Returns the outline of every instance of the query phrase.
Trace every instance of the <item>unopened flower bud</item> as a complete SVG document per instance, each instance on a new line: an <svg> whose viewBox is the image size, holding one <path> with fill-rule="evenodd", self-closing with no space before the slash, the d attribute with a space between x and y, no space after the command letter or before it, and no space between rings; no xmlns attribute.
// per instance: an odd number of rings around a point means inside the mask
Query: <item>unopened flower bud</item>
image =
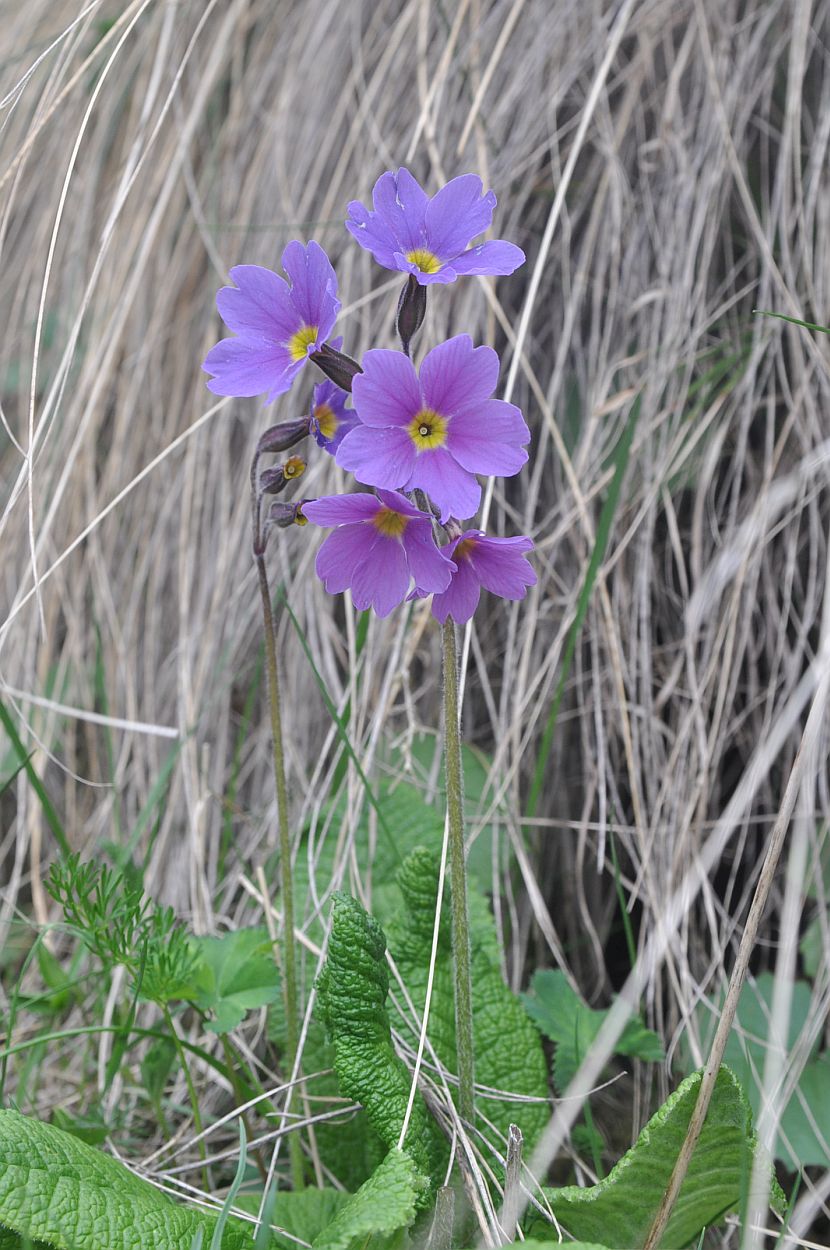
<svg viewBox="0 0 830 1250"><path fill-rule="evenodd" d="M260 438L257 445L257 454L278 453L287 450L307 436L310 430L309 418L305 416L292 421L280 423L268 429Z"/></svg>
<svg viewBox="0 0 830 1250"><path fill-rule="evenodd" d="M301 512L301 501L292 503L281 501L276 501L271 504L268 514L267 522L279 528L287 528L294 524L301 525L307 525L307 519Z"/></svg>
<svg viewBox="0 0 830 1250"><path fill-rule="evenodd" d="M419 284L415 276L411 274L401 292L396 317L396 331L401 341L404 352L410 355L410 343L421 327L425 317L427 301L427 287Z"/></svg>
<svg viewBox="0 0 830 1250"><path fill-rule="evenodd" d="M334 348L329 344L324 344L321 348L311 353L310 358L333 383L345 391L352 392L352 381L355 375L362 372L361 366L352 358Z"/></svg>

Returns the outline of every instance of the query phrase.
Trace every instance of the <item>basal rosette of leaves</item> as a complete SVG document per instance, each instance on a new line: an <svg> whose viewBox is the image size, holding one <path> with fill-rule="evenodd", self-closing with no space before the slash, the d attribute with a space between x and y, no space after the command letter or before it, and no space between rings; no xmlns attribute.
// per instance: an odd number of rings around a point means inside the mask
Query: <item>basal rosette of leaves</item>
<svg viewBox="0 0 830 1250"><path fill-rule="evenodd" d="M496 397L500 362L493 348L475 345L464 332L431 347L417 368L411 358L412 343L425 321L427 289L451 284L464 275L511 275L525 260L518 246L502 239L471 245L491 224L497 198L472 174L454 178L430 199L407 169L384 173L375 185L371 210L355 200L349 206L348 231L382 266L408 275L395 320L402 350L370 349L359 363L342 352L342 337L332 337L341 304L336 273L318 243L289 242L281 259L287 279L261 266L245 264L230 269L234 285L218 291L217 308L232 336L214 345L204 362L209 388L219 395L245 397L265 394L268 403L287 392L310 361L325 374L305 416L273 426L259 441L258 454L284 453L309 436L370 491L270 504L262 531L264 544L271 529L309 522L332 530L319 549L315 569L330 594L350 591L355 608L386 617L406 599L433 596L433 616L463 624L474 615L483 589L506 599L522 600L537 578L526 557L533 547L530 538L487 535L481 528L459 524L473 518L481 503L479 476L514 476L527 463L530 432L517 406ZM296 453L280 464L255 472L258 511L266 496L279 494L303 475L307 462Z"/></svg>

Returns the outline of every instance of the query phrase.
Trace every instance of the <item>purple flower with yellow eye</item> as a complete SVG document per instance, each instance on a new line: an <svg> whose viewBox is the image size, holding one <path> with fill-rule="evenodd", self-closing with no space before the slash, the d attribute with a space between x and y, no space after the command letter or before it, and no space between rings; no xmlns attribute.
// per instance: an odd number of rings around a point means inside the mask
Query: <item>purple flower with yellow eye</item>
<svg viewBox="0 0 830 1250"><path fill-rule="evenodd" d="M411 577L424 594L447 590L456 566L435 544L431 518L397 492L380 490L377 495L366 493L324 497L302 505L303 515L314 524L337 527L324 541L317 556L316 571L329 593L340 593L350 587L355 607L362 611L372 606L379 617L385 617L406 598Z"/></svg>
<svg viewBox="0 0 830 1250"><path fill-rule="evenodd" d="M470 337L462 334L433 348L423 360L418 376L410 359L401 351L369 350L363 358L363 372L353 378L353 400L360 424L345 437L336 455L337 463L365 484L388 489L424 489L440 510L443 523L450 517L471 518L479 507L481 490L474 474L513 476L529 459L522 447L531 436L518 407L490 397L498 381L499 359L490 347L474 348Z"/></svg>
<svg viewBox="0 0 830 1250"><path fill-rule="evenodd" d="M486 536L482 531L474 529L465 532L442 549L457 564L451 583L445 592L434 594L432 605L433 615L443 624L449 615L459 624L464 624L472 617L478 605L482 587L505 599L520 600L525 598L528 587L537 583L536 575L525 557L534 545L528 537L495 538ZM420 598L424 592L420 586L416 593Z"/></svg>
<svg viewBox="0 0 830 1250"><path fill-rule="evenodd" d="M491 240L470 248L470 241L490 227L496 203L496 196L491 190L484 194L482 180L473 174L455 177L430 199L408 169L402 168L397 173L387 172L380 177L373 188L373 212L356 200L349 204L346 226L360 245L371 252L377 262L385 268L413 274L421 285L453 282L460 275L505 275L513 273L526 259L520 248L504 240Z"/></svg>
<svg viewBox="0 0 830 1250"><path fill-rule="evenodd" d="M238 265L229 272L236 286L222 288L217 295L217 307L226 325L237 337L221 340L208 354L202 368L212 376L206 386L218 395L246 397L267 393L268 404L287 390L310 356L325 343L332 330L341 305L337 295L337 277L325 252L314 240L306 246L294 240L283 251L282 264L291 284L267 268L255 265Z"/></svg>
<svg viewBox="0 0 830 1250"><path fill-rule="evenodd" d="M347 434L360 423L353 409L346 407L349 395L328 379L314 386L309 424L309 428L318 445L333 456ZM332 340L330 346L336 350L341 349L343 339L339 337Z"/></svg>

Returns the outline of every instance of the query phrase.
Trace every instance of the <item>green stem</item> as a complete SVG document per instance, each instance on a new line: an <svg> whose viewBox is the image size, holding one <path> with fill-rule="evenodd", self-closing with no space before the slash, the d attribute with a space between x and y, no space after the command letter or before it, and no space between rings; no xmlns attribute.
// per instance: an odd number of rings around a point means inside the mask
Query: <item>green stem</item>
<svg viewBox="0 0 830 1250"><path fill-rule="evenodd" d="M298 1010L296 956L294 929L294 903L287 791L285 773L275 632L270 594L264 555L255 543L255 553L262 604L273 746L273 759L278 811L282 905L283 911L283 991L286 1022L286 1068L289 1078L294 1073L298 1047ZM289 1133L289 1155L294 1191L300 1191L304 1188L302 1148L297 1133ZM290 1103L291 1092L289 1088L286 1097L286 1109Z"/></svg>
<svg viewBox="0 0 830 1250"><path fill-rule="evenodd" d="M455 630L449 617L442 626L445 757L451 894L452 938L454 961L456 1039L459 1084L458 1109L462 1118L472 1125L474 1115L474 1062L470 940L465 861L462 776L457 660Z"/></svg>
<svg viewBox="0 0 830 1250"><path fill-rule="evenodd" d="M184 1074L193 1115L194 1125L196 1132L200 1137L198 1144L200 1156L203 1162L206 1158L206 1143L201 1137L203 1126L196 1092L186 1054L177 1030L171 1013L167 1004L162 1004L163 1015L175 1046L179 1062ZM203 1168L203 1185L206 1191L210 1193L211 1185L206 1166Z"/></svg>

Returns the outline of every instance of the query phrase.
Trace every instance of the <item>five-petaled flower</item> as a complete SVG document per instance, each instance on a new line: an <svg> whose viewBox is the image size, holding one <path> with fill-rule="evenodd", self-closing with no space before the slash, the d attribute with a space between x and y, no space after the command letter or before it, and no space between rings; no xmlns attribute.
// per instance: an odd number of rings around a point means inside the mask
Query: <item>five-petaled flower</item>
<svg viewBox="0 0 830 1250"><path fill-rule="evenodd" d="M363 372L354 378L352 395L360 425L345 437L336 455L338 463L365 484L388 489L425 490L441 512L443 523L450 517L471 518L480 504L481 489L474 474L513 476L529 459L522 447L531 436L518 407L490 397L497 383L499 364L497 353L488 347L474 348L470 336L461 334L433 348L422 361L419 378L411 361L402 352L379 349L367 351L363 359Z"/></svg>
<svg viewBox="0 0 830 1250"><path fill-rule="evenodd" d="M450 585L446 591L434 594L432 605L433 615L443 624L449 615L459 624L464 624L472 617L478 605L482 587L503 598L514 600L525 599L528 587L536 584L536 575L525 557L534 545L528 537L487 537L482 530L472 529L454 539L442 549L454 561L456 568ZM419 586L416 595L420 596L424 593Z"/></svg>
<svg viewBox="0 0 830 1250"><path fill-rule="evenodd" d="M491 240L470 248L470 241L490 227L496 202L495 194L491 190L484 194L481 179L474 174L455 177L430 199L408 169L402 168L397 173L385 172L373 188L373 212L357 200L349 204L346 226L361 246L370 251L379 264L386 268L413 274L421 285L453 282L459 275L505 275L513 273L525 260L524 253L515 244L502 240Z"/></svg>
<svg viewBox="0 0 830 1250"><path fill-rule="evenodd" d="M314 240L306 246L292 240L283 251L282 264L291 281L291 285L269 269L255 265L240 265L229 271L236 286L222 288L217 295L217 307L227 326L237 337L221 340L208 354L202 367L212 376L207 388L219 395L243 397L267 393L267 403L288 390L310 355L328 340L341 305L337 295L337 277L325 252Z"/></svg>
<svg viewBox="0 0 830 1250"><path fill-rule="evenodd" d="M380 490L377 495L365 493L325 497L303 504L303 514L313 524L337 527L323 542L316 560L316 571L329 593L339 593L351 587L354 604L360 611L372 606L379 617L386 617L406 597L412 577L423 594L445 591L457 566L434 543L431 518L397 492Z"/></svg>

